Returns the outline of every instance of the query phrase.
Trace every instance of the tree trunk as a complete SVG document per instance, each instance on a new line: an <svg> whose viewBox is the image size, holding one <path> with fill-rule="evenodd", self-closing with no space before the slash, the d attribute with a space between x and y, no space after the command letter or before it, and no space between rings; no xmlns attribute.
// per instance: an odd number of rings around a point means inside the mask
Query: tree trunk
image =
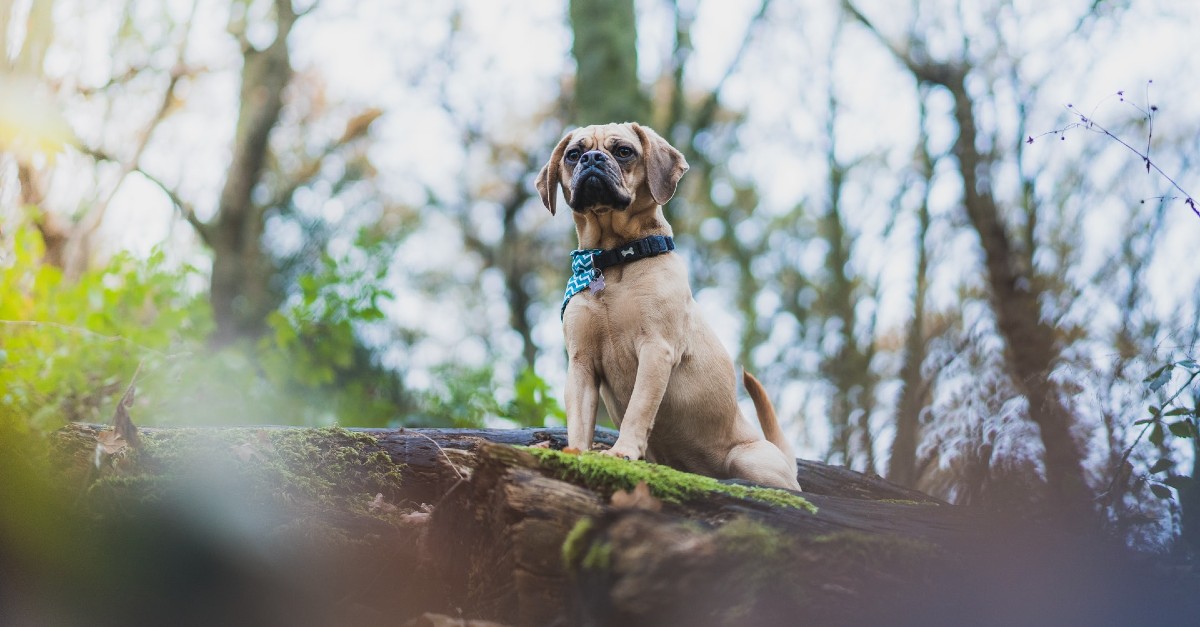
<svg viewBox="0 0 1200 627"><path fill-rule="evenodd" d="M965 85L972 67L966 58L950 62L934 62L927 57L923 42L913 42L905 49L894 46L850 0L842 0L842 7L876 36L909 71L917 83L944 87L953 98L958 134L953 149L963 187L963 206L983 251L992 307L1000 335L1005 341L1005 360L1010 377L1028 403L1029 418L1040 428L1040 437L1045 450L1044 463L1051 502L1065 518L1081 524L1091 518L1093 494L1084 475L1082 444L1070 433L1076 419L1063 402L1057 384L1050 379L1052 367L1060 356L1054 328L1042 319L1039 300L1042 293L1031 268L1023 267L1021 253L1015 250L1001 214L1001 209L990 189L992 159L980 152L976 141L979 128L973 100Z"/></svg>
<svg viewBox="0 0 1200 627"><path fill-rule="evenodd" d="M1086 517L1091 506L1092 493L1084 476L1082 447L1070 432L1075 419L1062 401L1057 387L1050 377L1054 361L1060 356L1053 328L1041 319L1040 291L1033 276L1021 271L994 197L977 175L988 164L976 146L976 124L973 103L967 92L964 72L950 71L942 82L954 98L959 134L954 149L963 183L964 206L983 248L995 316L1006 345L1005 358L1013 380L1029 402L1029 417L1038 425L1045 450L1046 479L1056 504L1070 517Z"/></svg>
<svg viewBox="0 0 1200 627"><path fill-rule="evenodd" d="M889 480L912 488L916 481L916 453L920 435L920 414L929 402L929 389L921 370L927 354L925 330L925 306L927 286L928 250L926 239L931 223L928 198L935 164L927 144L927 114L924 102L925 94L923 89L919 103L920 119L919 158L924 185L923 199L917 209L917 229L915 245L917 254L913 290L913 316L906 335L900 378L901 388L894 421L895 432L888 464L887 476Z"/></svg>
<svg viewBox="0 0 1200 627"><path fill-rule="evenodd" d="M637 39L636 18L633 0L616 0L608 2L597 2L593 0L571 0L569 11L571 27L574 34L572 52L577 64L575 87L575 122L579 125L648 121L649 108L647 99L641 91L637 73Z"/></svg>
<svg viewBox="0 0 1200 627"><path fill-rule="evenodd" d="M275 267L262 242L267 207L255 202L252 193L261 180L269 151L269 134L278 122L283 105L283 93L292 76L287 39L297 18L289 0L277 0L275 4L277 33L274 41L262 50L257 50L243 39L243 64L239 114L235 134L231 161L219 199L218 209L214 221L200 231L205 241L212 249L211 299L217 328L213 343L223 345L242 338L256 338L266 330L266 317L277 304L279 298L270 283Z"/></svg>

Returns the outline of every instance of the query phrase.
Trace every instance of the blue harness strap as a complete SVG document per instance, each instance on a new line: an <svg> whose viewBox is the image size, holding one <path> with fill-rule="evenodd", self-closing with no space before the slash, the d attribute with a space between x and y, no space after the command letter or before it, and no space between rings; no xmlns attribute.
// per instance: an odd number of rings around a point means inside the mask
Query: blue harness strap
<svg viewBox="0 0 1200 627"><path fill-rule="evenodd" d="M560 311L560 321L565 315L565 310L570 298L591 286L596 293L604 288L602 269L669 252L675 249L673 239L669 236L655 235L628 243L613 249L580 249L571 252L571 263L572 275L568 281Z"/></svg>

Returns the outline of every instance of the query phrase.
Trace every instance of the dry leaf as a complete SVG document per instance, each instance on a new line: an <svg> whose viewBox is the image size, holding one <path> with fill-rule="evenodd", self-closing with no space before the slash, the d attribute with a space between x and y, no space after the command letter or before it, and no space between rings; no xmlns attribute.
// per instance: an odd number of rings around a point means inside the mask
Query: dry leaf
<svg viewBox="0 0 1200 627"><path fill-rule="evenodd" d="M376 108L368 108L355 116L348 121L342 136L339 140L339 143L344 144L366 134L370 127L379 117L383 115L383 110Z"/></svg>
<svg viewBox="0 0 1200 627"><path fill-rule="evenodd" d="M578 455L582 452L580 449L568 446L562 449L562 453L573 455Z"/></svg>
<svg viewBox="0 0 1200 627"><path fill-rule="evenodd" d="M399 517L400 523L413 526L419 526L427 524L430 520L431 516L429 513L419 512L413 512L411 513L404 514Z"/></svg>
<svg viewBox="0 0 1200 627"><path fill-rule="evenodd" d="M273 442L270 436L270 431L263 429L261 429L255 432L255 444L258 451L265 452L274 452L274 447Z"/></svg>
<svg viewBox="0 0 1200 627"><path fill-rule="evenodd" d="M140 372L141 364L139 364L125 392L116 407L112 421L113 431L132 448L137 449L141 444L137 428L132 421L128 410L133 406L135 395L137 377Z"/></svg>
<svg viewBox="0 0 1200 627"><path fill-rule="evenodd" d="M96 435L97 449L107 455L115 455L124 452L129 446L128 442L115 430L106 430Z"/></svg>
<svg viewBox="0 0 1200 627"><path fill-rule="evenodd" d="M96 434L96 445L94 450L93 459L94 466L98 469L102 466L104 460L109 457L124 453L129 448L129 444L118 432L110 429Z"/></svg>
<svg viewBox="0 0 1200 627"><path fill-rule="evenodd" d="M639 509L657 512L662 510L662 502L651 494L648 485L645 481L640 481L632 491L618 491L613 494L611 500L613 507L620 509Z"/></svg>
<svg viewBox="0 0 1200 627"><path fill-rule="evenodd" d="M265 458L252 443L247 442L241 444L231 445L230 449L237 458L242 462L247 462L253 459L261 461Z"/></svg>
<svg viewBox="0 0 1200 627"><path fill-rule="evenodd" d="M532 448L548 449L551 448L551 442L548 440L543 440L529 446Z"/></svg>
<svg viewBox="0 0 1200 627"><path fill-rule="evenodd" d="M368 507L371 512L381 508L383 512L392 512L396 510L397 506L385 502L382 493L377 493L373 501L370 503Z"/></svg>

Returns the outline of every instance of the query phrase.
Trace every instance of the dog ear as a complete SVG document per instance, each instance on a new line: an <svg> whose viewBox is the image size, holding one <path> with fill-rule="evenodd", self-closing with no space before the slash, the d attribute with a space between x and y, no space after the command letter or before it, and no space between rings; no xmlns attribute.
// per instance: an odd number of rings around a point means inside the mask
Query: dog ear
<svg viewBox="0 0 1200 627"><path fill-rule="evenodd" d="M560 164L565 150L571 138L572 133L568 132L557 145L547 163L540 172L536 180L535 184L544 205L553 216L556 212L557 191L560 185Z"/></svg>
<svg viewBox="0 0 1200 627"><path fill-rule="evenodd" d="M657 204L664 205L673 197L680 179L689 168L684 155L651 129L632 122L633 131L639 136L646 161L647 179L651 194Z"/></svg>

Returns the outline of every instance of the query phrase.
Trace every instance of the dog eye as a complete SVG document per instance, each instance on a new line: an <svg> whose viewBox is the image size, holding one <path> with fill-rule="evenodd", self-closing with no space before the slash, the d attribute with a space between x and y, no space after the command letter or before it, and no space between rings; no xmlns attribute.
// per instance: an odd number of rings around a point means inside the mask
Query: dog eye
<svg viewBox="0 0 1200 627"><path fill-rule="evenodd" d="M577 149L571 149L566 154L566 159L570 162L574 162L578 160L580 156L580 151Z"/></svg>
<svg viewBox="0 0 1200 627"><path fill-rule="evenodd" d="M620 158L627 159L635 155L634 151L630 147L626 146L620 146L616 151L616 156Z"/></svg>

